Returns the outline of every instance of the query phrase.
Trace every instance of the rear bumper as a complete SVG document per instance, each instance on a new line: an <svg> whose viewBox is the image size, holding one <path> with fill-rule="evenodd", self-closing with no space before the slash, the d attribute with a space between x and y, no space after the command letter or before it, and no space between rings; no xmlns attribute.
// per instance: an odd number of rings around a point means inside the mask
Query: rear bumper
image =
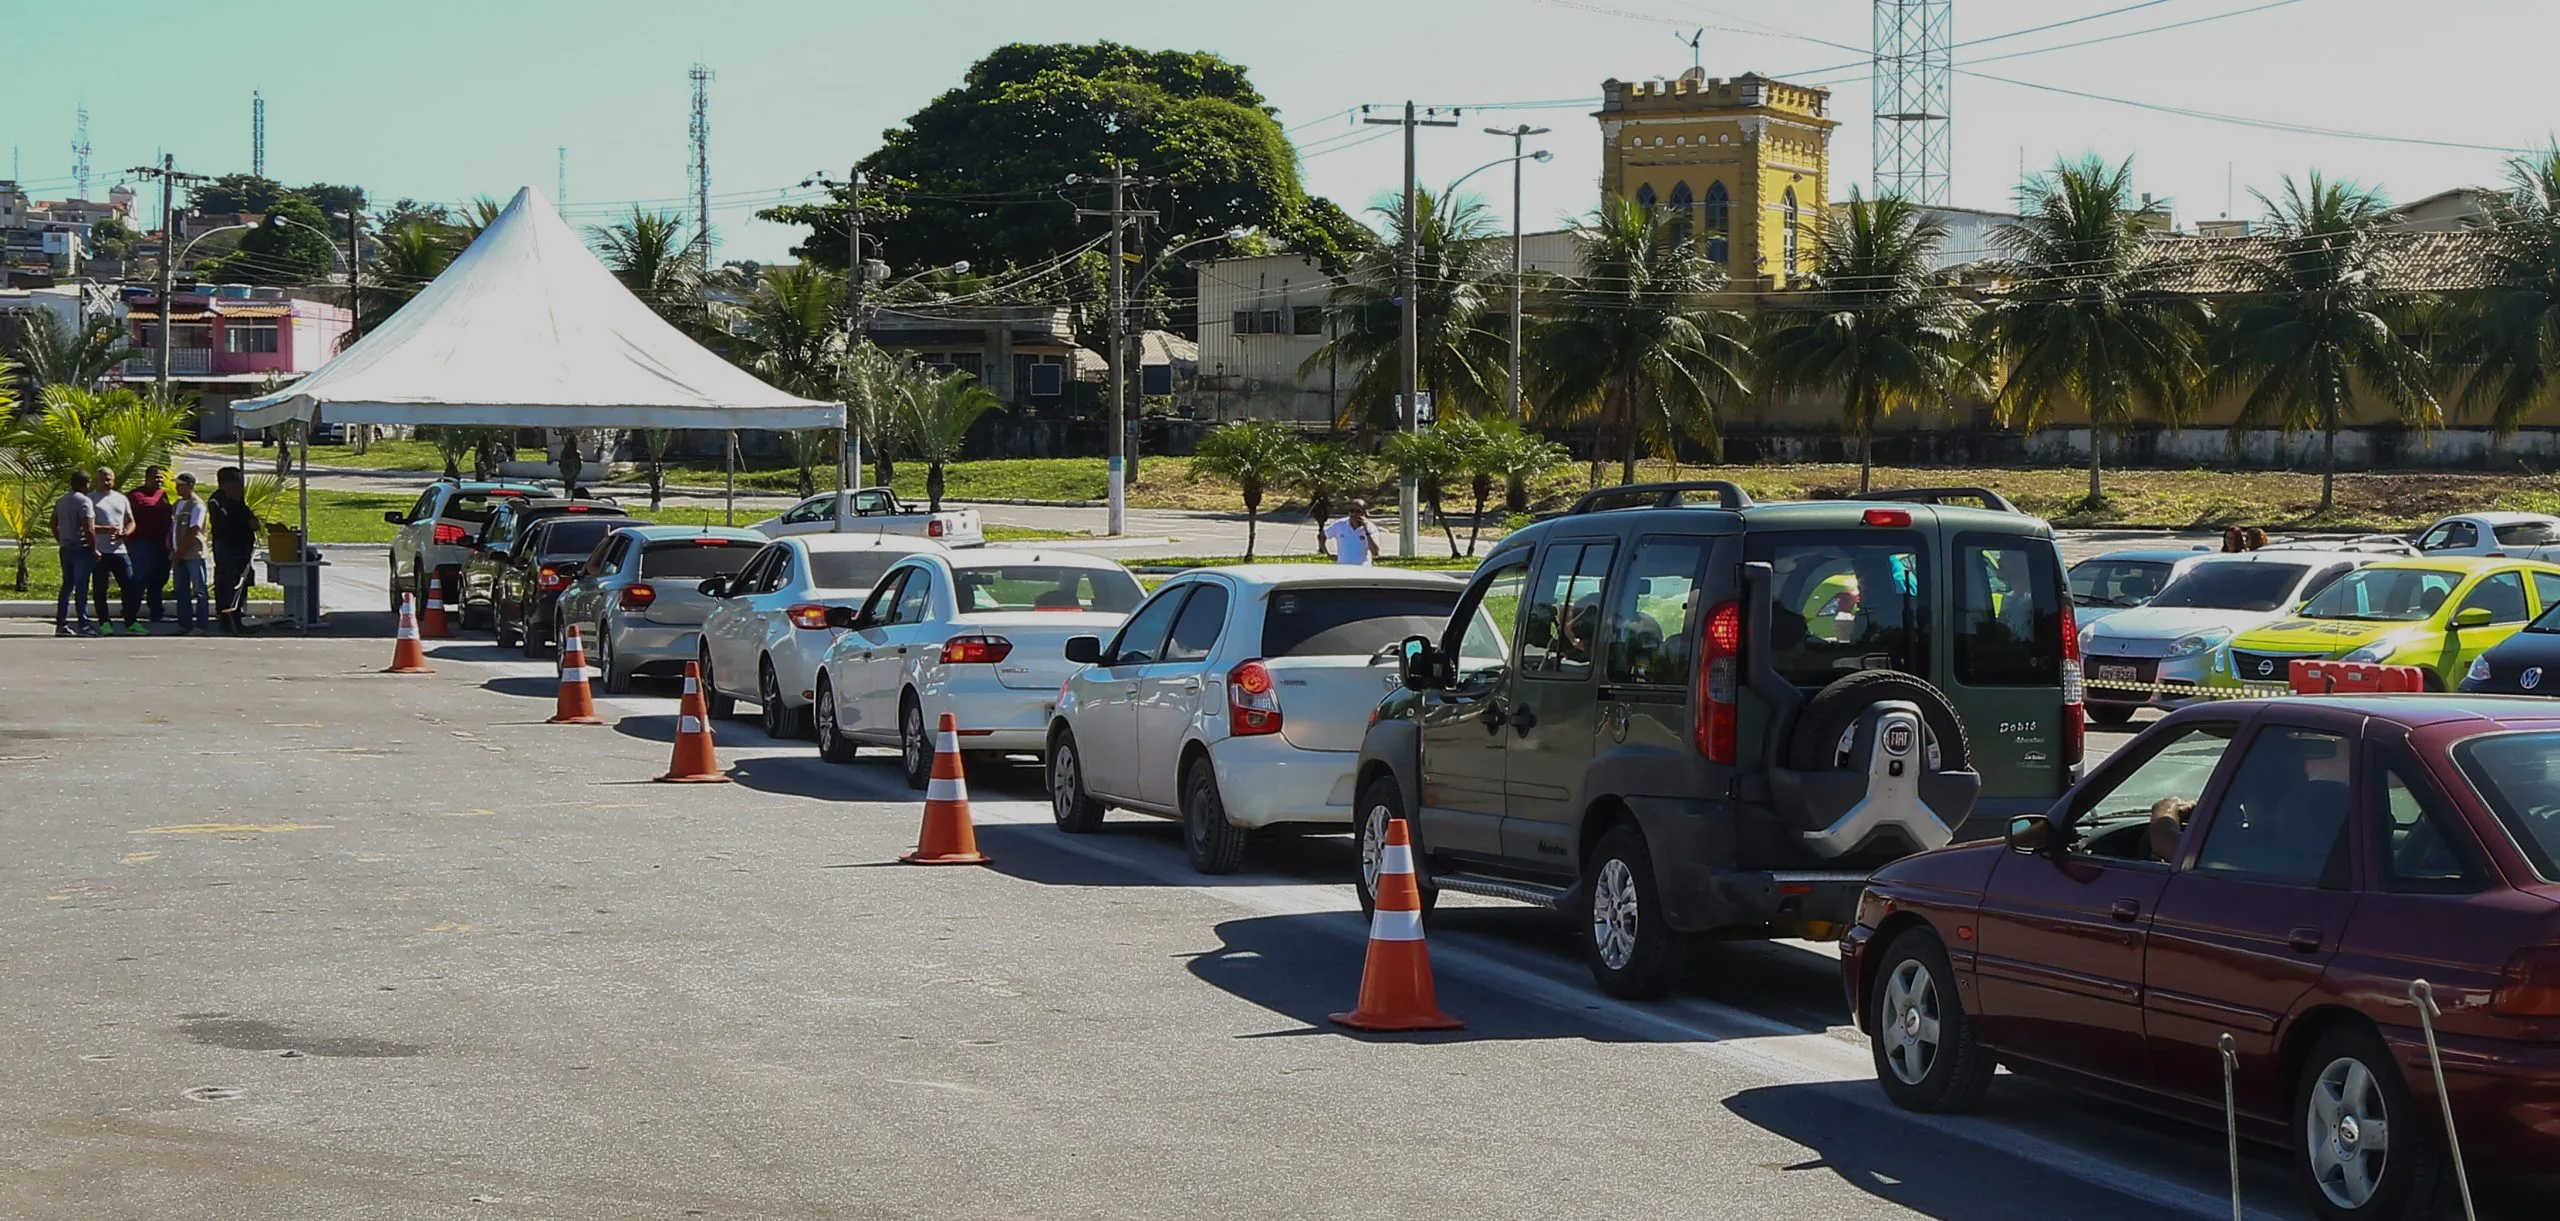
<svg viewBox="0 0 2560 1221"><path fill-rule="evenodd" d="M918 698L929 725L936 723L941 712L952 714L962 734L960 742L963 750L1045 754L1047 730L1057 695L1056 688L1028 689L1005 687L988 672L954 674L948 667L943 675L918 689Z"/></svg>
<svg viewBox="0 0 2560 1221"><path fill-rule="evenodd" d="M1255 828L1280 824L1350 825L1352 813L1352 786L1358 751L1308 751L1290 745L1277 734L1229 738L1210 744L1209 751L1229 821L1235 825Z"/></svg>
<svg viewBox="0 0 2560 1221"><path fill-rule="evenodd" d="M635 670L680 669L683 662L695 660L698 656L699 628L691 625L662 625L645 621L617 620L612 623L613 636L612 651L616 661Z"/></svg>
<svg viewBox="0 0 2560 1221"><path fill-rule="evenodd" d="M1863 1032L1866 1028L1867 1006L1864 993L1866 958L1873 946L1875 930L1859 925L1853 925L1839 943L1842 980L1845 998L1853 1026Z"/></svg>
<svg viewBox="0 0 2560 1221"><path fill-rule="evenodd" d="M2498 1174L2548 1174L2560 1158L2560 1045L2439 1035L2447 1089L2451 1094L2464 1153L2475 1169ZM2426 1048L2420 1030L2389 1027L2384 1034L2421 1109L2433 1120L2438 1110Z"/></svg>
<svg viewBox="0 0 2560 1221"><path fill-rule="evenodd" d="M1657 885L1662 892L1666 923L1682 933L1764 928L1818 938L1831 936L1854 920L1859 896L1869 878L1866 869L1754 869L1733 867L1735 829L1741 812L1731 803L1633 797L1625 799L1645 837L1655 864Z"/></svg>

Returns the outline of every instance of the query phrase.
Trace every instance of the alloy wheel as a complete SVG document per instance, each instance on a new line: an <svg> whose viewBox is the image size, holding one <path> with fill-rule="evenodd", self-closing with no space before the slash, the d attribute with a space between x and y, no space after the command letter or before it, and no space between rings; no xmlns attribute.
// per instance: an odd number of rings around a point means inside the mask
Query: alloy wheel
<svg viewBox="0 0 2560 1221"><path fill-rule="evenodd" d="M782 737L784 711L777 680L771 668L767 666L761 671L759 681L760 718L764 732L770 738Z"/></svg>
<svg viewBox="0 0 2560 1221"><path fill-rule="evenodd" d="M1075 748L1070 740L1063 739L1053 748L1050 766L1053 817L1062 823L1073 817L1080 787L1079 762Z"/></svg>
<svg viewBox="0 0 2560 1221"><path fill-rule="evenodd" d="M902 724L901 747L905 763L910 775L924 774L930 768L932 749L927 740L920 706L910 703L906 707Z"/></svg>
<svg viewBox="0 0 2560 1221"><path fill-rule="evenodd" d="M1879 1037L1885 1041L1886 1061L1897 1079L1907 1085L1920 1085L1935 1064L1940 1048L1941 1023L1940 1000L1935 982L1925 965L1916 959L1907 959L1898 964L1888 979L1881 1003Z"/></svg>
<svg viewBox="0 0 2560 1221"><path fill-rule="evenodd" d="M1395 813L1384 804L1375 804L1367 812L1362 821L1360 833L1360 861L1362 876L1367 892L1374 899L1377 894L1385 844L1386 825Z"/></svg>
<svg viewBox="0 0 2560 1221"><path fill-rule="evenodd" d="M1593 888L1593 919L1592 934L1599 959L1611 971L1623 970L1633 958L1639 934L1639 902L1633 872L1624 860L1613 857L1604 862Z"/></svg>
<svg viewBox="0 0 2560 1221"><path fill-rule="evenodd" d="M2383 1181L2389 1148L2389 1121L2381 1085L2361 1059L2342 1055L2324 1068L2310 1091L2304 1135L2314 1179L2327 1201L2342 1209L2359 1209L2371 1202Z"/></svg>

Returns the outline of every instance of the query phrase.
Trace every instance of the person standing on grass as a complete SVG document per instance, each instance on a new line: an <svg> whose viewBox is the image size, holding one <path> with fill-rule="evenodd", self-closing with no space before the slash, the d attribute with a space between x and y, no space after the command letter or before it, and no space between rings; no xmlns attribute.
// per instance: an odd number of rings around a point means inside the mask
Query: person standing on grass
<svg viewBox="0 0 2560 1221"><path fill-rule="evenodd" d="M208 582L207 537L208 510L205 502L197 497L195 476L182 473L176 481L176 499L172 502L171 549L177 608L178 636L191 635L209 624L211 614Z"/></svg>
<svg viewBox="0 0 2560 1221"><path fill-rule="evenodd" d="M139 602L130 560L129 541L134 529L131 503L116 487L118 479L113 468L98 467L92 476L95 523L93 529L96 559L91 585L100 629L104 634L116 631L108 602L108 590L111 576L118 588L126 633L143 634L135 621Z"/></svg>
<svg viewBox="0 0 2560 1221"><path fill-rule="evenodd" d="M1325 527L1324 536L1333 543L1336 564L1367 566L1379 548L1375 532L1369 521L1365 500L1351 500L1345 517Z"/></svg>
<svg viewBox="0 0 2560 1221"><path fill-rule="evenodd" d="M209 534L214 560L214 600L217 625L227 634L255 634L243 620L252 559L261 522L245 501L245 481L240 467L227 465L218 471L216 493L208 505Z"/></svg>
<svg viewBox="0 0 2560 1221"><path fill-rule="evenodd" d="M69 489L56 503L51 521L52 534L57 543L60 572L55 621L58 636L85 636L98 634L88 615L87 589L94 558L93 532L95 521L94 503L88 494L90 483L88 474L74 470L69 477Z"/></svg>
<svg viewBox="0 0 2560 1221"><path fill-rule="evenodd" d="M146 466L141 486L127 496L134 520L129 542L132 583L127 594L126 618L129 630L134 622L134 605L138 600L145 619L152 623L165 622L165 591L172 574L172 553L174 497L164 482L164 469L159 465Z"/></svg>

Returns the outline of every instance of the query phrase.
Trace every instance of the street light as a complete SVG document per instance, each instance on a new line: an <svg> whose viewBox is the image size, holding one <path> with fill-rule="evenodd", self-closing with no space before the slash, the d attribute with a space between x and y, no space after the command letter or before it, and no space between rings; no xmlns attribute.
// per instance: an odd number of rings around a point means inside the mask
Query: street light
<svg viewBox="0 0 2560 1221"><path fill-rule="evenodd" d="M1523 289L1522 246L1521 149L1527 137L1549 133L1549 129L1533 127L1524 124L1511 129L1487 128L1486 133L1512 138L1516 153L1509 159L1514 168L1514 185L1512 215L1512 249L1510 318L1509 407L1514 422L1523 420L1521 376ZM1529 156L1542 163L1550 161L1553 155L1546 150L1539 150Z"/></svg>

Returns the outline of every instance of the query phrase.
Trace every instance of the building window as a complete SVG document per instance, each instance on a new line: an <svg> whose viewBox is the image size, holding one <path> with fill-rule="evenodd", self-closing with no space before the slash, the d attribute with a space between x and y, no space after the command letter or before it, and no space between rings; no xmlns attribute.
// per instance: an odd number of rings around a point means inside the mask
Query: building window
<svg viewBox="0 0 2560 1221"><path fill-rule="evenodd" d="M1652 213L1657 203L1657 196L1650 184L1644 184L1639 187L1635 197L1638 207L1648 214Z"/></svg>
<svg viewBox="0 0 2560 1221"><path fill-rule="evenodd" d="M1704 225L1708 238L1708 257L1716 263L1723 264L1729 262L1730 212L1729 192L1721 180L1711 183L1706 194L1704 208Z"/></svg>
<svg viewBox="0 0 2560 1221"><path fill-rule="evenodd" d="M1233 334L1240 336L1254 334L1257 314L1250 310L1238 310L1233 313L1231 327Z"/></svg>
<svg viewBox="0 0 2560 1221"><path fill-rule="evenodd" d="M1671 216L1668 222L1676 238L1685 240L1692 230L1693 220L1694 197L1688 184L1684 180L1675 184L1670 197Z"/></svg>
<svg viewBox="0 0 2560 1221"><path fill-rule="evenodd" d="M224 352L232 354L272 354L278 351L278 327L273 324L242 324L234 323L225 328Z"/></svg>
<svg viewBox="0 0 2560 1221"><path fill-rule="evenodd" d="M1302 336L1313 336L1325 334L1325 309L1318 305L1298 305L1291 310L1294 334Z"/></svg>
<svg viewBox="0 0 2560 1221"><path fill-rule="evenodd" d="M1287 333L1283 326L1281 310L1276 309L1267 309L1260 312L1257 332L1264 334L1283 334Z"/></svg>
<svg viewBox="0 0 2560 1221"><path fill-rule="evenodd" d="M1783 272L1791 278L1796 272L1798 264L1800 221L1800 211L1795 190L1791 186L1784 192L1783 201L1784 234L1783 241Z"/></svg>

